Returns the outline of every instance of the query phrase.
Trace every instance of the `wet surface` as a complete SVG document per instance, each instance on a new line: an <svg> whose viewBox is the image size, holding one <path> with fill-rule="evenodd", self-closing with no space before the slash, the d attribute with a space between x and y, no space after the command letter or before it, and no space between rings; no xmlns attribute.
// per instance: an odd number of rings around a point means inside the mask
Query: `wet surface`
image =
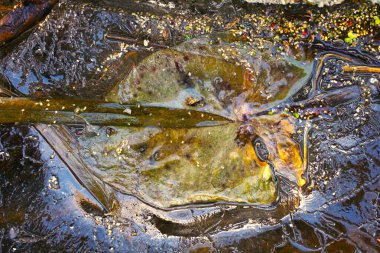
<svg viewBox="0 0 380 253"><path fill-rule="evenodd" d="M46 99L62 98L99 99L128 103L152 104L217 113L233 119L235 123L213 127L182 129L166 129L158 127L137 128L84 125L1 125L0 132L0 233L2 251L7 252L76 251L95 252L180 252L378 252L380 247L379 199L380 183L380 75L374 72L346 71L344 66L379 66L378 25L376 19L378 7L367 3L349 3L325 9L301 5L291 7L213 1L205 6L204 1L147 3L97 1L93 2L60 1L44 21L14 41L0 48L0 64L1 82L11 84L20 95ZM322 15L342 17L326 29L311 47L312 38L322 24L317 24ZM294 22L285 29L275 15L282 12L288 13L285 19ZM364 28L355 30L359 40L340 28L341 24ZM265 26L262 19L266 14L272 19Z"/></svg>

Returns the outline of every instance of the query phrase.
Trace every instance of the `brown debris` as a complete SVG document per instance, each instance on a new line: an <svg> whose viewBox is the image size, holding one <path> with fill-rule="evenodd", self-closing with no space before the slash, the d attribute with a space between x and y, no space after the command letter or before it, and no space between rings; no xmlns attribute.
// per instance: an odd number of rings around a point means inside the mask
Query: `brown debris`
<svg viewBox="0 0 380 253"><path fill-rule="evenodd" d="M249 124L244 124L239 127L237 131L237 135L235 139L235 143L236 142L238 146L243 147L247 144L251 142L256 136L253 126Z"/></svg>
<svg viewBox="0 0 380 253"><path fill-rule="evenodd" d="M0 19L0 43L3 43L9 41L22 33L34 25L44 17L52 8L59 0L25 0L15 6L13 10L8 13L7 15Z"/></svg>
<svg viewBox="0 0 380 253"><path fill-rule="evenodd" d="M195 106L201 103L203 99L202 98L198 98L193 96L188 96L187 98L186 96L185 103L186 105L191 106Z"/></svg>

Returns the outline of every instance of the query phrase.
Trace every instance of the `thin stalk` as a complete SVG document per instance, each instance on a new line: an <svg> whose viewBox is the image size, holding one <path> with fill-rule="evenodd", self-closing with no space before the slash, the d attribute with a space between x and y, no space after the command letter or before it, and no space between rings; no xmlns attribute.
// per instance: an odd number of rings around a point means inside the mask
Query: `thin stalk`
<svg viewBox="0 0 380 253"><path fill-rule="evenodd" d="M128 43L129 44L134 44L142 46L145 46L143 41L131 38L128 37L115 34L107 34L104 36L108 39L116 40ZM153 47L158 48L167 49L170 47L163 45L159 44L150 42L147 47Z"/></svg>
<svg viewBox="0 0 380 253"><path fill-rule="evenodd" d="M222 116L209 113L192 110L141 105L127 105L115 103L106 103L102 101L88 101L65 99L43 100L39 100L27 98L11 97L13 98L0 98L0 123L8 124L11 123L35 123L58 124L70 124L87 123L97 125L130 126L140 127L143 126L156 126L166 128L184 128L210 126L221 125L232 121Z"/></svg>

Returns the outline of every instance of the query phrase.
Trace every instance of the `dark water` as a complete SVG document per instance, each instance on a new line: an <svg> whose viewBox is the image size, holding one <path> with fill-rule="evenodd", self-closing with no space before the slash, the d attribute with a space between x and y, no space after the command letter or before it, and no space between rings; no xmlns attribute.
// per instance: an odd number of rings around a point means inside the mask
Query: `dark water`
<svg viewBox="0 0 380 253"><path fill-rule="evenodd" d="M90 191L83 183L84 179L74 174L63 153L58 153L51 147L55 144L45 138L41 128L29 125L2 125L0 129L0 239L3 252L78 252L184 252L378 252L380 248L379 192L380 188L380 134L379 73L344 73L341 66L347 64L379 67L379 25L364 16L379 15L378 7L367 3L349 3L324 9L307 6L250 5L239 1L191 1L184 3L175 0L176 8L171 9L164 0L161 5L128 1L97 1L87 2L66 0L59 3L42 23L11 43L0 49L0 73L19 91L28 96L45 97L104 98L113 87L127 77L130 69L162 46L172 46L209 32L219 32L225 29L245 29L241 36L255 36L282 41L277 46L279 56L283 52L301 61L314 63L314 77L296 94L288 102L302 101L316 93L328 94L336 90L356 86L361 94L331 108L332 116L300 121L295 124L296 130L292 137L300 146L300 151L306 144L308 152L302 156L307 163L308 184L301 189L285 178L279 177L281 201L270 208L262 208L227 205L220 205L163 210L155 208L130 195L123 194L101 183ZM348 31L338 32L334 28L345 24L350 27L351 22L370 32L348 48L342 45ZM306 33L299 37L293 35L301 32L295 29L280 31L280 25L288 21L294 22L297 28L306 22ZM316 43L312 48L309 43L313 32L325 29L321 32L328 44ZM107 38L107 34L128 37L136 46L129 46L118 40ZM173 25L169 33L160 33L160 23L169 23ZM83 126L70 127L73 136L83 136ZM146 50L142 44L145 39L153 46L152 51ZM302 42L300 49L290 42L289 37ZM271 19L269 25L257 25L264 20ZM254 23L247 14L255 14ZM192 23L193 29L186 29L187 23ZM106 196L107 200L102 201L98 196Z"/></svg>

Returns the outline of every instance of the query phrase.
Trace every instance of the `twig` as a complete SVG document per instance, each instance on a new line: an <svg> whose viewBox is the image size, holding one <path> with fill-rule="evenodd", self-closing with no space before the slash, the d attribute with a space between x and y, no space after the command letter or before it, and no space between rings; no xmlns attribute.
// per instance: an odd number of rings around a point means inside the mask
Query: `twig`
<svg viewBox="0 0 380 253"><path fill-rule="evenodd" d="M342 70L345 72L350 73L376 73L380 74L380 67L361 66L356 66L346 65L348 66L343 66Z"/></svg>
<svg viewBox="0 0 380 253"><path fill-rule="evenodd" d="M106 34L105 37L107 39L111 39L121 41L128 43L136 44L138 45L145 46L143 41L137 40L138 39L129 38L124 36L112 34ZM149 43L149 46L146 47L152 47L168 49L169 47L167 46L155 43Z"/></svg>

